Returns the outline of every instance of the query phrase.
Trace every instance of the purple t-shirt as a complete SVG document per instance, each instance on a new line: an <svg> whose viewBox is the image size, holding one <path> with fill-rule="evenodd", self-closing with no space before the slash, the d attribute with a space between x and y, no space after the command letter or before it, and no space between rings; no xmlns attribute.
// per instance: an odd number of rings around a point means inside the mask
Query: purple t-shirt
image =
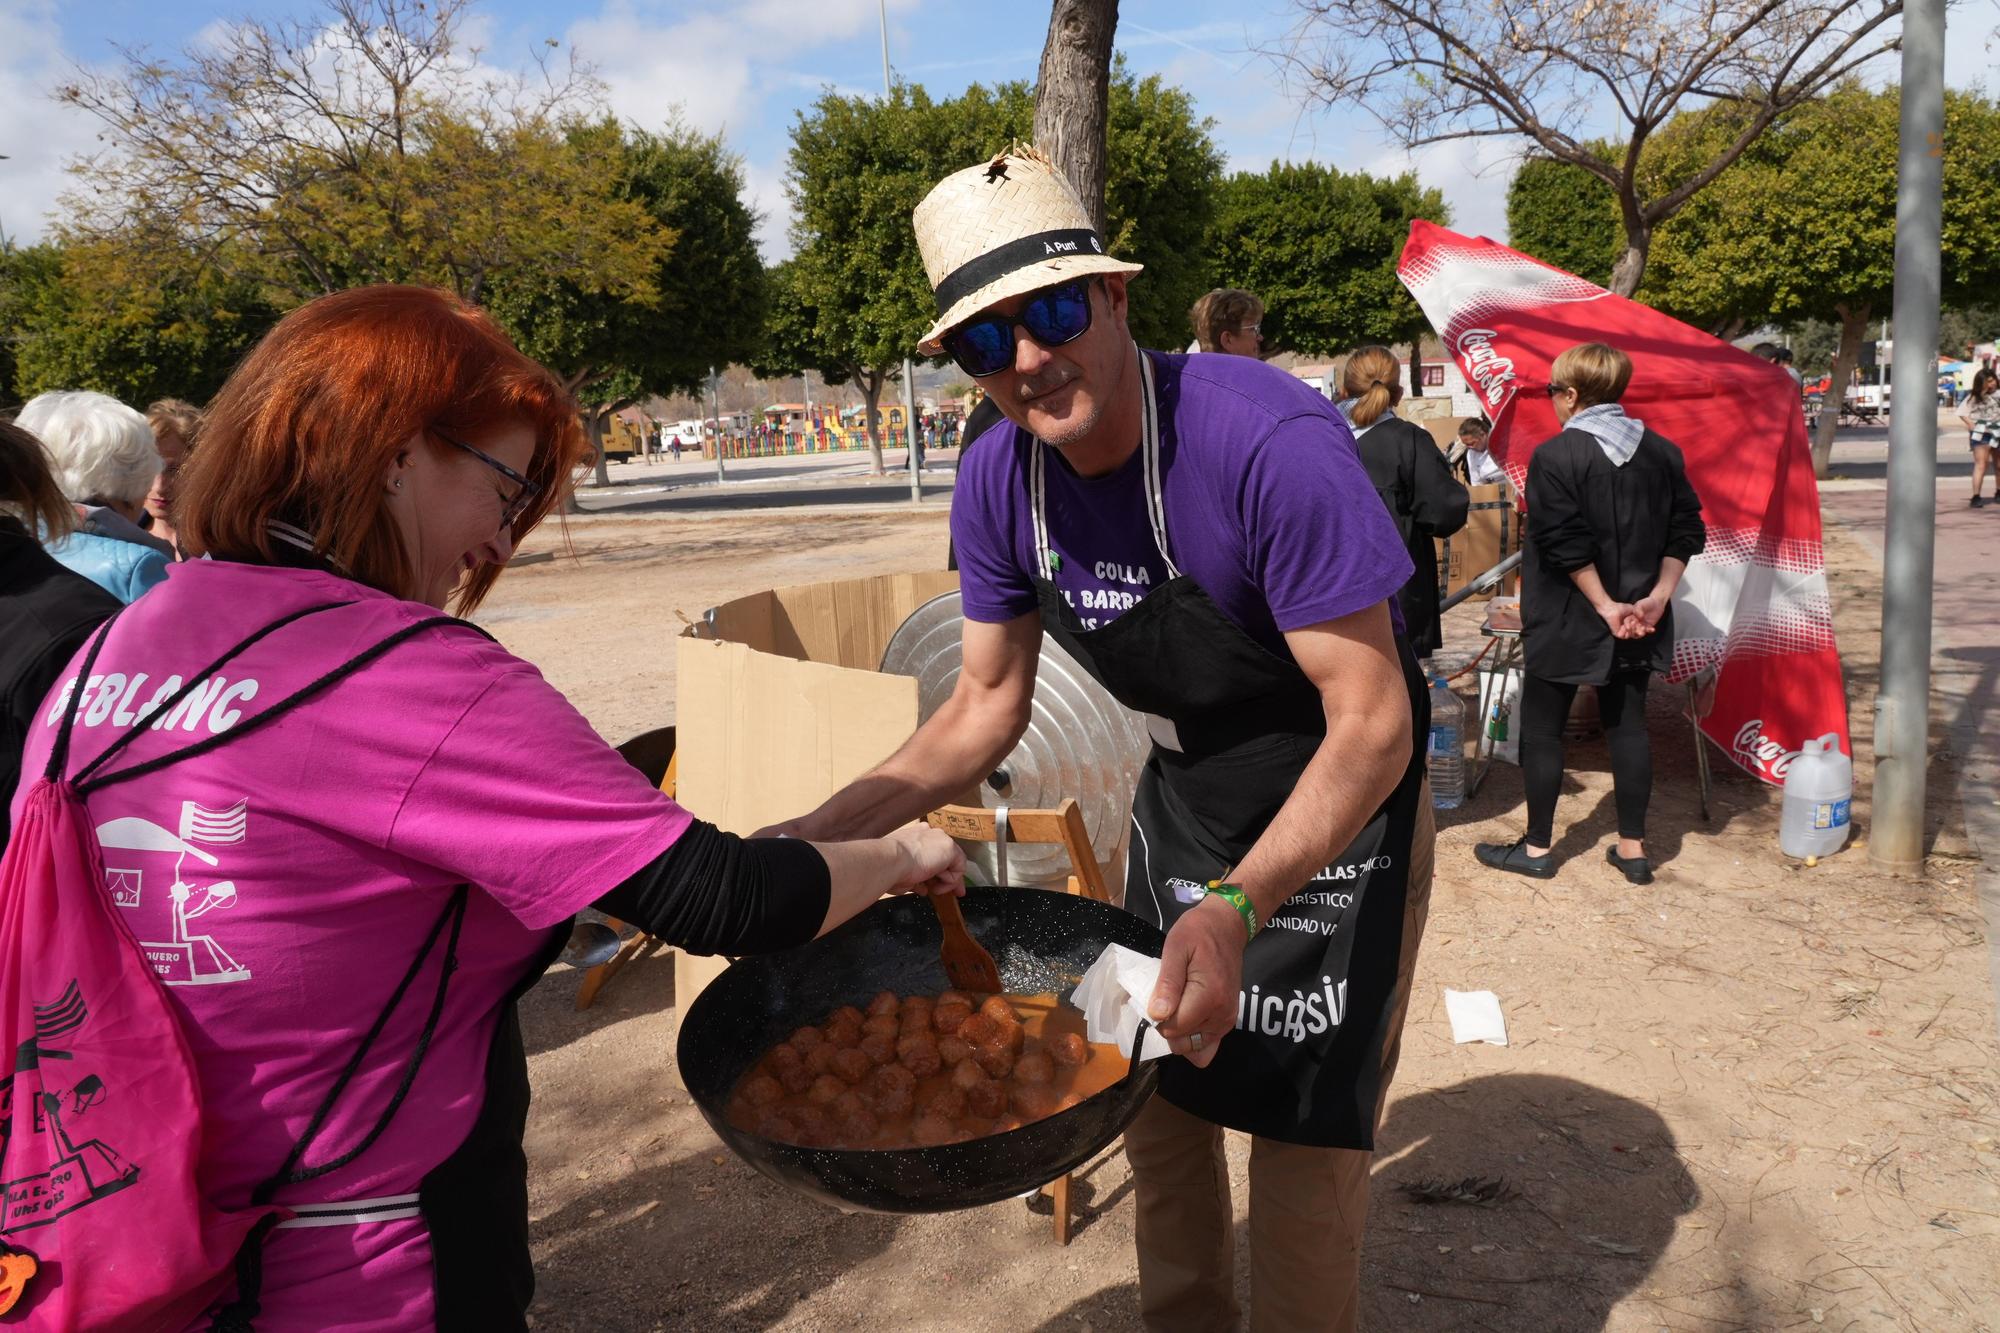
<svg viewBox="0 0 2000 1333"><path fill-rule="evenodd" d="M1396 616L1395 595L1414 570L1395 527L1360 463L1350 429L1328 401L1295 377L1254 359L1225 355L1146 354L1153 362L1158 402L1163 503L1169 550L1180 570L1207 593L1225 615L1265 647L1288 657L1282 634L1387 601ZM1046 450L1047 517L1054 581L1087 629L1107 623L1169 577L1149 524L1143 448L1107 477L1081 479L1054 448ZM955 487L951 523L960 564L964 614L971 620L998 624L1035 609L1035 546L1029 481L1032 438L1009 420L994 427L963 464Z"/></svg>

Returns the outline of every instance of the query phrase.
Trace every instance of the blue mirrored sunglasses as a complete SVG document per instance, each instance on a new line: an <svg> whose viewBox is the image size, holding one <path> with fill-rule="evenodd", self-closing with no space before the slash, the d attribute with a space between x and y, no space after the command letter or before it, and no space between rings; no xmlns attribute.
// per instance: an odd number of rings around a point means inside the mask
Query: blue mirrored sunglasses
<svg viewBox="0 0 2000 1333"><path fill-rule="evenodd" d="M965 373L975 378L988 377L1012 365L1015 358L1014 328L1024 328L1033 340L1045 347L1061 346L1081 336L1091 327L1090 279L1080 279L1037 292L1015 317L996 313L983 316L946 333L939 341Z"/></svg>

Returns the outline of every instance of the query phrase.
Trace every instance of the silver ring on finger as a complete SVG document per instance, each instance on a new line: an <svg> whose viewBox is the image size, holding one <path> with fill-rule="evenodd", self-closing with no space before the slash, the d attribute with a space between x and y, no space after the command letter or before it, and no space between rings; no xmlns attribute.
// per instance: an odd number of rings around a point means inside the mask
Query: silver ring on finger
<svg viewBox="0 0 2000 1333"><path fill-rule="evenodd" d="M1204 1042L1204 1035L1198 1031L1191 1034L1189 1038L1189 1044L1190 1052L1197 1052L1202 1049Z"/></svg>

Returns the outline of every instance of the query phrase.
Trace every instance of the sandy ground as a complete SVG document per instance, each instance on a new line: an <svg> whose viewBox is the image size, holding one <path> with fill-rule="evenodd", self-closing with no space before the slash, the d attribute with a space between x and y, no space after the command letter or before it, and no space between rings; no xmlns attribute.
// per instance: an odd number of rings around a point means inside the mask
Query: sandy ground
<svg viewBox="0 0 2000 1333"><path fill-rule="evenodd" d="M1995 1017L1951 754L1938 754L1931 788L1938 839L1925 878L1892 880L1851 850L1808 870L1779 856L1776 793L1720 769L1712 820L1700 820L1687 728L1664 690L1654 697L1656 885L1634 890L1601 860L1613 831L1608 762L1601 742L1574 746L1558 828L1565 868L1548 884L1492 876L1473 861L1473 842L1519 833L1520 774L1502 766L1473 803L1442 816L1434 902L1375 1172L1362 1297L1368 1328L1430 1330L1986 1329L2000 1323L2000 1117L1995 1108ZM559 966L523 1005L537 1096L528 1136L539 1329L1099 1330L1137 1328L1129 1173L1115 1147L1078 1178L1085 1216L1069 1249L1054 1246L1047 1218L1019 1202L931 1218L845 1216L787 1193L725 1153L674 1080L671 958L629 968L586 1015L571 1010L577 974ZM579 557L512 571L480 617L512 648L537 663L611 740L672 720L672 634L709 604L772 585L940 565L945 506L908 511L582 519L571 530ZM1880 571L1868 549L1834 531L1828 556L1856 715L1873 693ZM1441 1000L1445 987L1496 990L1506 1010L1512 1045L1453 1047ZM1489 1206L1416 1203L1405 1187L1477 1176L1503 1180L1506 1198ZM1245 1205L1247 1143L1231 1138L1238 1216ZM1857 777L1856 822L1867 829L1865 756ZM1474 641L1475 614L1458 612L1454 635Z"/></svg>

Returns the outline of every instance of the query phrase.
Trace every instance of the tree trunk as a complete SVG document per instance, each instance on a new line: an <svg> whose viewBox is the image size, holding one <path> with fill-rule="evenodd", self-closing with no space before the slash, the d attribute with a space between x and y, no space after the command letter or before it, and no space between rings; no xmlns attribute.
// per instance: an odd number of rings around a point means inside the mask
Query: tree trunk
<svg viewBox="0 0 2000 1333"><path fill-rule="evenodd" d="M605 453L605 420L603 414L594 409L588 411L586 419L587 435L594 453L595 486L608 488L610 484Z"/></svg>
<svg viewBox="0 0 2000 1333"><path fill-rule="evenodd" d="M871 460L871 475L879 476L885 473L881 423L878 405L886 376L879 370L874 370L856 380L864 396L865 417Z"/></svg>
<svg viewBox="0 0 2000 1333"><path fill-rule="evenodd" d="M1423 375L1424 366L1421 348L1421 335L1410 344L1409 371L1409 397L1420 398L1424 396Z"/></svg>
<svg viewBox="0 0 2000 1333"><path fill-rule="evenodd" d="M1853 306L1842 305L1835 307L1840 317L1840 336L1811 450L1815 478L1824 479L1828 475L1831 455L1846 387L1858 362L1859 348L1871 316L1871 307L1865 303Z"/></svg>
<svg viewBox="0 0 2000 1333"><path fill-rule="evenodd" d="M1618 295L1633 299L1640 286L1649 253L1651 235L1649 230L1628 230L1627 245L1615 263L1612 272L1609 290Z"/></svg>
<svg viewBox="0 0 2000 1333"><path fill-rule="evenodd" d="M1100 234L1105 230L1106 131L1109 75L1117 16L1117 0L1054 0L1051 21L1039 70L1033 131L1036 146L1046 154L1076 189Z"/></svg>

